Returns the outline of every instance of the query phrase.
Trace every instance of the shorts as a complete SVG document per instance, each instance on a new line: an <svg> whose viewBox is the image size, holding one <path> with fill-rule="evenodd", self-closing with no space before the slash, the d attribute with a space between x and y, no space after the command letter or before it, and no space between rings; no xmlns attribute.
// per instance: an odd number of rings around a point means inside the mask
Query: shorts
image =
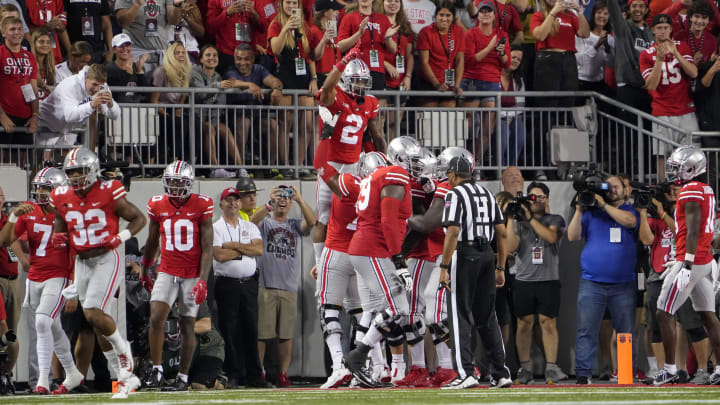
<svg viewBox="0 0 720 405"><path fill-rule="evenodd" d="M375 91L379 91L386 90L386 80L385 73L371 71L372 85L371 90ZM383 99L386 97L380 96L375 97L379 99Z"/></svg>
<svg viewBox="0 0 720 405"><path fill-rule="evenodd" d="M460 86L463 91L502 91L501 85L500 83L483 81L478 79L462 78L460 84ZM467 101L479 100L480 103L486 103L496 101L496 96L464 96L460 98Z"/></svg>
<svg viewBox="0 0 720 405"><path fill-rule="evenodd" d="M289 291L277 289L259 288L258 295L258 340L266 340L276 338L283 340L290 339L294 337L296 319L297 319L297 294Z"/></svg>
<svg viewBox="0 0 720 405"><path fill-rule="evenodd" d="M685 289L678 291L674 281L677 274L681 268L670 270L664 280L661 292L657 302L657 308L662 310L669 314L674 315L689 297L692 301L692 306L695 311L715 312L715 300L711 276L712 268L718 264L712 259L711 262L701 265L693 265L690 278L689 284Z"/></svg>
<svg viewBox="0 0 720 405"><path fill-rule="evenodd" d="M56 277L40 282L28 280L27 284L28 288L29 300L28 302L31 309L37 314L43 314L48 316L53 320L61 311L64 306L65 300L62 294L62 290L70 285L69 279L62 277Z"/></svg>
<svg viewBox="0 0 720 405"><path fill-rule="evenodd" d="M7 324L9 329L17 331L17 327L20 316L20 308L22 303L18 296L18 279L11 280L4 278L0 278L0 293L4 300Z"/></svg>
<svg viewBox="0 0 720 405"><path fill-rule="evenodd" d="M329 219L333 193L322 178L322 177L318 175L316 187L316 201L318 222L327 225L329 221ZM350 172L354 172L355 168L355 164L346 164L329 161L324 164L331 166L340 174Z"/></svg>
<svg viewBox="0 0 720 405"><path fill-rule="evenodd" d="M560 302L560 293L561 283L556 280L548 281L526 282L515 279L513 286L513 295L515 314L519 319L528 315L540 314L552 318L558 317Z"/></svg>
<svg viewBox="0 0 720 405"><path fill-rule="evenodd" d="M318 277L316 283L316 295L318 306L331 305L344 306L348 310L356 309L361 307L360 297L358 291L357 276L353 267L350 261L350 257L346 253L325 247L322 252L320 265L318 271Z"/></svg>
<svg viewBox="0 0 720 405"><path fill-rule="evenodd" d="M699 128L695 113L693 112L679 116L656 116L661 121L666 122L680 128L690 131L697 131ZM681 133L659 124L653 123L652 126L653 134L678 143L682 145L691 144L693 140ZM653 138L653 155L660 156L669 156L675 148L675 146L657 140Z"/></svg>
<svg viewBox="0 0 720 405"><path fill-rule="evenodd" d="M77 287L80 302L84 309L99 309L113 317L113 305L108 305L118 290L120 282L124 282L124 271L120 265L121 261L117 250L111 250L99 256L87 259L82 259L77 255L75 262L75 283Z"/></svg>
<svg viewBox="0 0 720 405"><path fill-rule="evenodd" d="M215 386L215 382L218 375L222 372L223 360L216 357L208 356L199 356L193 360L192 366L188 374L189 383L196 383L204 385L206 388L211 389Z"/></svg>
<svg viewBox="0 0 720 405"><path fill-rule="evenodd" d="M150 302L156 301L165 303L172 308L176 300L179 302L179 309L178 314L183 317L187 317L196 318L199 307L194 298L190 296L193 289L200 277L188 278L184 278L173 276L163 272L159 272L151 293Z"/></svg>

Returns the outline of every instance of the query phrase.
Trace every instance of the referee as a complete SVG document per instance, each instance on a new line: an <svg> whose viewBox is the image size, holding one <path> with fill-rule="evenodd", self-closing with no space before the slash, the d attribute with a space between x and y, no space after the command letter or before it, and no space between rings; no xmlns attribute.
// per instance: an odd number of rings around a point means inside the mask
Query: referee
<svg viewBox="0 0 720 405"><path fill-rule="evenodd" d="M471 181L472 171L471 163L459 156L450 160L447 172L448 182L453 188L445 197L443 224L446 230L441 265L440 285L445 288L451 280L451 319L453 339L453 358L458 377L443 387L443 389L459 389L475 387L479 384L474 375L474 365L471 339L473 327L477 327L484 346L488 352L495 388L506 388L512 384L509 371L505 364L505 353L501 334L494 308L496 288L504 285L504 264L506 259L505 242L505 228L501 211L493 195L485 188ZM497 257L490 246L490 242L497 233Z"/></svg>

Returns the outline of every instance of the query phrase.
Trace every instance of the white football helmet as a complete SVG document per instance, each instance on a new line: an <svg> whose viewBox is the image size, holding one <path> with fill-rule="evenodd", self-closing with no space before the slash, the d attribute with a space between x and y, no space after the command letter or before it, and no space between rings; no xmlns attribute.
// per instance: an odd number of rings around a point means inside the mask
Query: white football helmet
<svg viewBox="0 0 720 405"><path fill-rule="evenodd" d="M706 158L704 152L695 146L691 145L685 145L674 150L666 162L666 180L678 184L682 184L691 181L696 177L706 172Z"/></svg>
<svg viewBox="0 0 720 405"><path fill-rule="evenodd" d="M99 159L94 152L83 146L72 149L67 155L64 160L63 169L67 177L67 182L70 188L77 191L86 189L93 185L98 180L100 169ZM73 174L80 171L80 176L73 176Z"/></svg>
<svg viewBox="0 0 720 405"><path fill-rule="evenodd" d="M412 177L417 178L424 177L433 178L435 174L437 163L437 159L434 154L424 147L420 146L420 156L416 159L412 159L411 162L409 173Z"/></svg>
<svg viewBox="0 0 720 405"><path fill-rule="evenodd" d="M64 172L57 168L51 167L47 167L40 170L36 175L31 183L31 197L35 202L36 204L43 205L48 203L50 194L55 188L66 184L67 178Z"/></svg>
<svg viewBox="0 0 720 405"><path fill-rule="evenodd" d="M405 169L409 174L413 171L412 167L413 163L418 161L422 156L422 147L417 140L408 136L402 136L392 140L388 145L387 150L387 155L389 162L393 165L399 166Z"/></svg>
<svg viewBox="0 0 720 405"><path fill-rule="evenodd" d="M468 161L474 170L475 164L474 157L471 152L461 147L448 147L441 152L437 157L436 174L437 178L442 178L446 177L446 173L450 160L455 157L461 157Z"/></svg>
<svg viewBox="0 0 720 405"><path fill-rule="evenodd" d="M187 197L191 194L194 180L194 169L188 162L180 160L176 160L166 167L163 174L163 183L165 194L172 198L183 199Z"/></svg>
<svg viewBox="0 0 720 405"><path fill-rule="evenodd" d="M361 155L357 165L357 169L358 175L362 178L364 178L375 172L379 167L384 167L389 165L386 155L381 152L369 152Z"/></svg>
<svg viewBox="0 0 720 405"><path fill-rule="evenodd" d="M340 78L339 85L343 91L354 97L363 97L366 91L370 90L372 87L372 78L370 74L370 70L366 64L361 59L354 59L348 63Z"/></svg>

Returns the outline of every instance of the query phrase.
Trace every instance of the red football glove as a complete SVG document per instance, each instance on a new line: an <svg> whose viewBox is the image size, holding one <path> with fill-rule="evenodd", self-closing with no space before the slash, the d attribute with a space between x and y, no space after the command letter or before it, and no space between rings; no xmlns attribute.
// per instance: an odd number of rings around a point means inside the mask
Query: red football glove
<svg viewBox="0 0 720 405"><path fill-rule="evenodd" d="M154 283L151 277L147 274L145 274L141 279L141 284L148 292L152 292L154 285Z"/></svg>
<svg viewBox="0 0 720 405"><path fill-rule="evenodd" d="M207 294L207 285L204 280L200 279L193 288L190 295L191 298L195 298L195 301L198 305L205 301Z"/></svg>
<svg viewBox="0 0 720 405"><path fill-rule="evenodd" d="M68 233L66 232L61 232L59 233L54 233L51 238L51 245L55 248L66 248L68 243Z"/></svg>
<svg viewBox="0 0 720 405"><path fill-rule="evenodd" d="M360 57L361 51L357 46L347 52L343 59L335 65L338 70L342 72L351 61Z"/></svg>
<svg viewBox="0 0 720 405"><path fill-rule="evenodd" d="M122 244L122 240L118 234L111 236L107 236L102 239L101 243L103 247L109 250L113 250L120 246Z"/></svg>

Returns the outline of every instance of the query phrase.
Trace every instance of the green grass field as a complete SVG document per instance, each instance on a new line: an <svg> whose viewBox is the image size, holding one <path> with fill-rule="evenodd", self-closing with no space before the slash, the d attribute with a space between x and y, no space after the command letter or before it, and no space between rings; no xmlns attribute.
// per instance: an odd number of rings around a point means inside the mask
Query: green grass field
<svg viewBox="0 0 720 405"><path fill-rule="evenodd" d="M578 387L569 385L550 388L514 388L503 390L494 390L483 388L455 391L431 389L417 389L409 390L393 389L377 390L345 389L326 391L311 389L200 391L177 393L141 392L132 395L126 400L112 400L110 394L97 394L54 396L28 396L0 397L0 404L87 404L117 402L124 402L150 404L211 404L256 403L344 405L357 404L369 405L374 404L529 404L600 404L610 405L657 404L720 404L720 387L666 387L658 388L641 386L631 387Z"/></svg>

